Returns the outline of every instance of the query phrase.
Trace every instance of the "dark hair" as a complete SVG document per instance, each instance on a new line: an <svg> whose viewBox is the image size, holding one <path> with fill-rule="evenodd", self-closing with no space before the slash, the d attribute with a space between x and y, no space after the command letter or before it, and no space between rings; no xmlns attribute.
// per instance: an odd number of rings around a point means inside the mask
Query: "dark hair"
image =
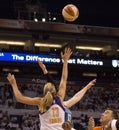
<svg viewBox="0 0 119 130"><path fill-rule="evenodd" d="M112 112L112 116L115 118L113 119L118 119L118 115L116 111L115 110L111 108L107 108L107 110L111 110Z"/></svg>
<svg viewBox="0 0 119 130"><path fill-rule="evenodd" d="M70 130L72 126L71 122L69 121L67 121L63 123L62 126L63 129L69 129Z"/></svg>

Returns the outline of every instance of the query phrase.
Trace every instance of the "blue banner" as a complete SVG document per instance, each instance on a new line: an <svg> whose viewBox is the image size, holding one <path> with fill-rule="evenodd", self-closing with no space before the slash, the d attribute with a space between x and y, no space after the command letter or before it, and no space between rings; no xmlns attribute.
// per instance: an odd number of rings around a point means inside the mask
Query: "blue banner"
<svg viewBox="0 0 119 130"><path fill-rule="evenodd" d="M46 55L42 54L44 55L40 54L38 55L34 54L30 54L18 53L0 52L0 61L4 61L17 62L33 62L33 63L37 62L37 59L39 59L45 63L61 63L61 58L57 57L59 56L51 55Z"/></svg>
<svg viewBox="0 0 119 130"><path fill-rule="evenodd" d="M13 62L21 62L28 63L26 62L32 63L36 63L38 58L39 59L44 63L49 64L58 64L63 62L61 58L57 55L53 54L27 54L23 53L11 52L0 52L0 61ZM112 60L96 59L88 59L77 57L72 57L74 58L70 58L68 62L68 63L73 64L81 65L86 66L90 66L111 67L115 68L119 67L119 61L117 60Z"/></svg>

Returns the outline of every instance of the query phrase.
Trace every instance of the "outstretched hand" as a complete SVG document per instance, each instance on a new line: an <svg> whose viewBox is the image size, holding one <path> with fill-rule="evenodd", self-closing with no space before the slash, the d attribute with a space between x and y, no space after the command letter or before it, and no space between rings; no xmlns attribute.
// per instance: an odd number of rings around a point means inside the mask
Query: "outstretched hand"
<svg viewBox="0 0 119 130"><path fill-rule="evenodd" d="M93 86L95 85L96 81L96 79L93 79L93 80L89 82L87 86L88 86L87 89L89 89Z"/></svg>
<svg viewBox="0 0 119 130"><path fill-rule="evenodd" d="M7 79L11 85L15 84L16 82L16 80L13 74L9 73L7 77Z"/></svg>
<svg viewBox="0 0 119 130"><path fill-rule="evenodd" d="M95 126L95 122L93 117L90 117L89 120L88 125L89 123L89 130L93 130L93 129Z"/></svg>
<svg viewBox="0 0 119 130"><path fill-rule="evenodd" d="M71 56L72 52L70 48L65 48L64 52L65 53L61 52L61 58L65 61L69 60L70 56Z"/></svg>
<svg viewBox="0 0 119 130"><path fill-rule="evenodd" d="M36 60L38 61L38 64L42 70L44 74L48 73L48 72L45 65L43 63L40 59Z"/></svg>

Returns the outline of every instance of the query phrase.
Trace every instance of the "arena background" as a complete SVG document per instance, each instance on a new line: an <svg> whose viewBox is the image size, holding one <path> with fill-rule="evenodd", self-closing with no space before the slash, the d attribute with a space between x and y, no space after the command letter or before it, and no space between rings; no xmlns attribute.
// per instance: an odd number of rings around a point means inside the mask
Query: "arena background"
<svg viewBox="0 0 119 130"><path fill-rule="evenodd" d="M118 111L119 111L119 28L118 3L110 1L95 1L91 0L90 2L85 0L76 1L60 1L60 5L57 1L44 0L38 1L40 0L1 0L0 7L0 130L39 130L39 121L38 112L36 107L17 103L12 90L6 78L7 74L10 72L15 74L19 87L23 94L33 97L36 96L42 96L42 88L46 81L41 70L38 66L36 57L42 58L46 65L50 73L54 78L54 79L58 86L61 75L62 63L60 57L60 52L66 47L71 47L73 53L70 61L69 62L69 70L66 95L65 100L69 99L71 97L78 91L85 86L88 82L94 78L97 78L97 82L95 86L88 91L81 101L71 108L73 115L74 128L78 130L86 130L88 126L88 118L93 115L98 126L99 122L99 118L104 109L108 107L112 107ZM75 4L80 9L80 15L78 19L71 23L64 20L61 14L62 8L69 3Z"/></svg>

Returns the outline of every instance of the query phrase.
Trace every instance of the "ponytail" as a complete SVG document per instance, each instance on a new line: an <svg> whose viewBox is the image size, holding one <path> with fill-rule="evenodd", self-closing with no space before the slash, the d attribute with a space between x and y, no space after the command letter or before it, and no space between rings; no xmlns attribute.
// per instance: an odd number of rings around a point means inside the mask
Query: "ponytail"
<svg viewBox="0 0 119 130"><path fill-rule="evenodd" d="M41 106L41 112L45 112L47 107L51 105L53 102L53 97L50 91L48 91L45 95L42 101Z"/></svg>

